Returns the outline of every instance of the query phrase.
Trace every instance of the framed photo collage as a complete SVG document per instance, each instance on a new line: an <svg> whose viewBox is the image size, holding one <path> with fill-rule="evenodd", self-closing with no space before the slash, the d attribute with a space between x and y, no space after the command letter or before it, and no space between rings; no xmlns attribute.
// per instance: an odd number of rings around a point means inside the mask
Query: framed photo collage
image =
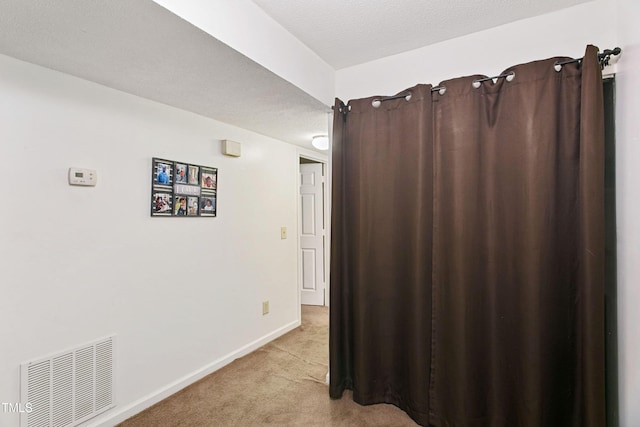
<svg viewBox="0 0 640 427"><path fill-rule="evenodd" d="M218 179L217 168L161 159L152 158L151 217L217 217L217 189Z"/></svg>

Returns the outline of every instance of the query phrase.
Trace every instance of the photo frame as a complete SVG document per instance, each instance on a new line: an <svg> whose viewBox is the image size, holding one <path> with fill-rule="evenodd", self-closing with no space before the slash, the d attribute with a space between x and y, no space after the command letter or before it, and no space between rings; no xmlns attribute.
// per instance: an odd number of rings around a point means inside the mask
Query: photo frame
<svg viewBox="0 0 640 427"><path fill-rule="evenodd" d="M152 217L217 217L217 202L218 172L217 168L159 158L152 158L150 212Z"/></svg>
<svg viewBox="0 0 640 427"><path fill-rule="evenodd" d="M200 174L199 173L200 167L195 165L189 165L188 168L188 184L191 185L199 185Z"/></svg>
<svg viewBox="0 0 640 427"><path fill-rule="evenodd" d="M216 216L216 206L217 202L215 194L208 194L200 197L200 216Z"/></svg>
<svg viewBox="0 0 640 427"><path fill-rule="evenodd" d="M200 198L196 196L187 196L187 216L198 216L199 212L199 200Z"/></svg>
<svg viewBox="0 0 640 427"><path fill-rule="evenodd" d="M217 216L217 195L218 179L217 168L201 167L201 173L200 184L201 188L200 215L203 216L213 217Z"/></svg>
<svg viewBox="0 0 640 427"><path fill-rule="evenodd" d="M174 162L166 160L160 159L153 159L153 180L154 186L164 187L168 188L173 185L174 166Z"/></svg>
<svg viewBox="0 0 640 427"><path fill-rule="evenodd" d="M173 215L176 216L187 216L187 196L181 195L174 195L173 209Z"/></svg>
<svg viewBox="0 0 640 427"><path fill-rule="evenodd" d="M201 170L201 188L204 190L217 190L217 168L206 168L202 167Z"/></svg>
<svg viewBox="0 0 640 427"><path fill-rule="evenodd" d="M178 184L188 184L188 168L187 164L179 163L175 162L175 183Z"/></svg>
<svg viewBox="0 0 640 427"><path fill-rule="evenodd" d="M153 192L152 197L151 216L172 216L173 194L169 192Z"/></svg>

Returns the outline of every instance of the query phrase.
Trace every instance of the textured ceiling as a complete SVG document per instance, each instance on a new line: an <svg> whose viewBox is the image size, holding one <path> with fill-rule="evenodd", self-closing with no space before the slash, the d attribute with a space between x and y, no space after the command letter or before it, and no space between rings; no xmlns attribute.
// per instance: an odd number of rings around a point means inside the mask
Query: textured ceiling
<svg viewBox="0 0 640 427"><path fill-rule="evenodd" d="M410 50L526 18L547 13L590 1L586 0L304 0L252 0L286 29L336 69L342 68Z"/></svg>

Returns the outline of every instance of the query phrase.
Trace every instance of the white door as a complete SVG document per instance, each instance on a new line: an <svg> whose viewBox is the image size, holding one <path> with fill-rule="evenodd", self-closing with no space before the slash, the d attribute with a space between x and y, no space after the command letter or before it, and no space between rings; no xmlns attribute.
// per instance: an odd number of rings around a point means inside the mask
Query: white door
<svg viewBox="0 0 640 427"><path fill-rule="evenodd" d="M323 165L319 163L310 163L308 164L300 164L301 181L300 194L300 236L301 258L301 303L307 305L325 305L324 250L324 229L323 206Z"/></svg>

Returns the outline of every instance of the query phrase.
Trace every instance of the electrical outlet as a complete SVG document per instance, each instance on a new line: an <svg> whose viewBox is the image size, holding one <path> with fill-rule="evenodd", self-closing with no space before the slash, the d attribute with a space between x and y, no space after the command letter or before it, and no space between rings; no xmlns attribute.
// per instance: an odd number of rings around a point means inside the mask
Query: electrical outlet
<svg viewBox="0 0 640 427"><path fill-rule="evenodd" d="M265 301L262 303L262 307L263 315L265 315L269 313L269 301Z"/></svg>
<svg viewBox="0 0 640 427"><path fill-rule="evenodd" d="M287 228L285 227L281 227L281 239L287 239Z"/></svg>

